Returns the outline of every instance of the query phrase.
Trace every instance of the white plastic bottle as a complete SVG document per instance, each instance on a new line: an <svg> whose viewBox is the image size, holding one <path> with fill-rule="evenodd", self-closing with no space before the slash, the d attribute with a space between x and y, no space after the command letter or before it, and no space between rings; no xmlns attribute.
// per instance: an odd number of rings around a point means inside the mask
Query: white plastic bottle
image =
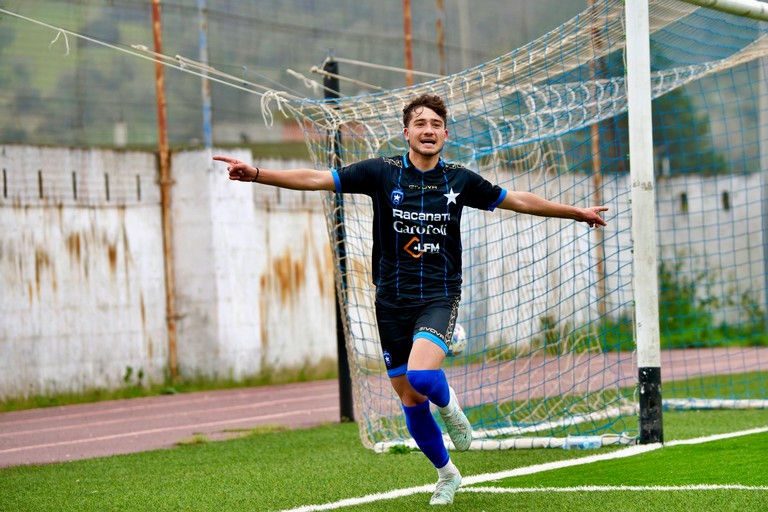
<svg viewBox="0 0 768 512"><path fill-rule="evenodd" d="M562 447L566 450L576 449L580 450L597 449L602 446L602 441L600 436L574 436L568 435Z"/></svg>

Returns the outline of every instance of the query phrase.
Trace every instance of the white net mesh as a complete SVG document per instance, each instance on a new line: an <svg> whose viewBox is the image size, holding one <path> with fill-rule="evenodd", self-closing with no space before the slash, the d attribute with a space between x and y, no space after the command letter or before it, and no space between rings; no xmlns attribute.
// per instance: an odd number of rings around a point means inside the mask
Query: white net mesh
<svg viewBox="0 0 768 512"><path fill-rule="evenodd" d="M607 229L592 232L569 221L467 210L463 222L464 268L460 322L468 334L468 350L447 362L446 372L476 430L476 446L491 448L515 446L559 446L568 434L600 434L609 442L625 442L637 432L632 324L632 279L632 273L624 52L624 2L604 0L554 31L513 52L466 71L410 88L325 102L305 100L284 103L305 129L307 144L318 168L348 164L360 159L406 152L401 116L403 106L417 94L428 92L442 96L449 105L449 137L443 157L469 167L507 189L531 191L554 201L581 206L603 203L610 206ZM757 109L763 93L752 85L757 63L768 51L766 32L759 22L677 1L655 1L650 6L654 140L662 176L691 181L704 176L738 176L730 187L749 189L748 177L760 168L756 132L763 118L757 114L723 145L712 135L727 122L700 112L700 105L725 109L730 102L741 101ZM367 198L345 195L341 201L330 195L326 201L330 233L337 242L337 258L361 435L366 446L384 446L408 438L398 401L386 378L375 324L370 266L372 208ZM697 357L715 357L713 349L743 354L744 336L755 336L751 344L764 344L764 266L744 265L733 258L733 276L751 276L748 284L735 277L713 298L690 292L692 261L681 265L661 284L675 297L662 304L662 343L665 348L688 350ZM759 349L742 364L732 363L709 370L667 365L664 378L681 379L680 394L738 394L715 384L696 388L689 380L737 374L746 382L754 383L754 372L768 368L768 357ZM719 335L716 319L727 305L740 308L740 335ZM696 258L696 245L680 245L680 226L671 236L662 233L662 253ZM760 240L764 234L759 212L752 212L757 219L748 238ZM720 238L720 253L737 254L740 246ZM707 320L707 345L690 341ZM749 259L763 258L761 244L751 246ZM663 232L678 214L658 221ZM736 307L733 296L752 297ZM522 436L542 438L538 441L508 440ZM762 382L751 393L765 394ZM674 361L670 351L662 360ZM670 318L679 324L663 325Z"/></svg>

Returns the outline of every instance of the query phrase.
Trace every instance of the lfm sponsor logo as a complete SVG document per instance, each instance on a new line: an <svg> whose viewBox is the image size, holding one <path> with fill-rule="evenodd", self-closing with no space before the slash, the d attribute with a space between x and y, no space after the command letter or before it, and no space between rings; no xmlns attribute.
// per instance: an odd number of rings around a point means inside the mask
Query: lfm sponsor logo
<svg viewBox="0 0 768 512"><path fill-rule="evenodd" d="M425 253L436 253L440 252L440 243L431 243L421 242L419 238L414 236L404 247L404 250L414 258L420 258Z"/></svg>

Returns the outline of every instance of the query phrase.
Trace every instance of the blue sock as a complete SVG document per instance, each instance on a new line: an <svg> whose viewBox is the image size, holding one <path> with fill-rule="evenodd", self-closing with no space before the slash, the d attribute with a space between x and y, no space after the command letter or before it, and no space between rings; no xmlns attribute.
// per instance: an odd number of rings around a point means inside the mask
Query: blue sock
<svg viewBox="0 0 768 512"><path fill-rule="evenodd" d="M446 407L450 400L450 392L446 377L442 369L436 370L408 370L406 374L409 382L413 389L425 396L433 403L440 407Z"/></svg>
<svg viewBox="0 0 768 512"><path fill-rule="evenodd" d="M429 400L414 406L403 406L408 430L418 446L425 455L433 464L437 468L444 467L450 459L444 444L441 430L430 411L429 404Z"/></svg>

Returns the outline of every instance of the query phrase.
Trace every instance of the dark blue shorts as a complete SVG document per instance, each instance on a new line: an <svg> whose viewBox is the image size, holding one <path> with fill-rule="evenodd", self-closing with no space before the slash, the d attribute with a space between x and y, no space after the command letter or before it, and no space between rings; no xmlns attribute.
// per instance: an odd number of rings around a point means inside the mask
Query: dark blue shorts
<svg viewBox="0 0 768 512"><path fill-rule="evenodd" d="M448 353L457 319L460 297L445 297L429 300L409 300L396 297L390 297L377 294L375 304L378 329L385 363L389 378L406 374L407 364L415 338L424 338L435 343Z"/></svg>

